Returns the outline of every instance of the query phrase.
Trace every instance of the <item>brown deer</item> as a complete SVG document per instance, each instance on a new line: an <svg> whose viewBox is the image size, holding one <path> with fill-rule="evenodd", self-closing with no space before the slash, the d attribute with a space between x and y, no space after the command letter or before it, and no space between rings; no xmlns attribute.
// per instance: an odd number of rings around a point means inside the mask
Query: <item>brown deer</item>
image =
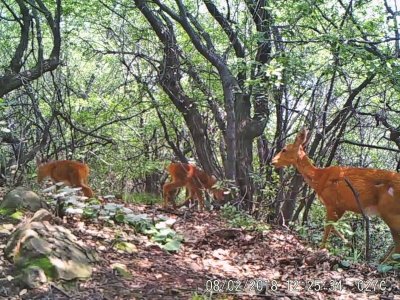
<svg viewBox="0 0 400 300"><path fill-rule="evenodd" d="M224 200L224 190L222 189L212 188L217 181L217 179L213 176L209 176L203 171L190 164L178 163L173 163L168 166L168 171L172 178L172 182L164 184L163 189L164 198L163 207L166 208L169 201L172 202L173 208L177 208L174 198L174 191L180 187L186 186L189 191L189 195L184 202L178 207L182 207L195 195L199 201L200 211L203 212L203 199L202 190L209 190L213 193L214 197L221 201Z"/></svg>
<svg viewBox="0 0 400 300"><path fill-rule="evenodd" d="M42 182L44 178L49 177L56 183L63 182L67 185L74 187L81 187L84 195L89 198L93 198L93 193L92 189L88 186L87 179L89 172L89 168L86 164L74 161L68 160L57 160L46 163L42 163L41 159L38 157L36 157L37 171L37 178L38 182Z"/></svg>
<svg viewBox="0 0 400 300"><path fill-rule="evenodd" d="M310 161L303 147L306 142L307 130L304 126L298 134L294 143L286 145L272 160L272 164L277 168L293 165L300 172L304 179L315 191L322 202L325 206L327 211L326 220L332 222L337 222L347 210L357 213L361 213L359 206L351 189L344 180L347 179L357 192L363 210L370 215L379 214L385 223L389 226L395 245L394 249L384 261L388 261L393 253L400 253L400 174L395 172L385 170L366 168L354 168L338 166L332 166L325 168L317 168ZM329 235L332 230L342 238L345 238L338 233L332 224L326 226L321 248L325 247Z"/></svg>

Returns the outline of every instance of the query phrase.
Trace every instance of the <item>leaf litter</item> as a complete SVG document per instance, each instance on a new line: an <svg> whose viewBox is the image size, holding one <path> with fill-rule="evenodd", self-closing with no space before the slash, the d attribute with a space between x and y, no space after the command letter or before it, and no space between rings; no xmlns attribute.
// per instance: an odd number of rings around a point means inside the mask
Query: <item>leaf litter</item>
<svg viewBox="0 0 400 300"><path fill-rule="evenodd" d="M132 227L126 224L113 224L91 219L69 218L64 225L85 243L97 251L102 260L94 267L93 277L88 281L71 283L53 282L34 290L24 290L18 287L12 279L18 272L9 262L5 261L2 252L6 242L6 235L0 235L1 254L0 271L0 299L75 299L79 300L112 299L193 299L194 295L205 295L204 299L387 299L400 299L400 287L398 273L379 274L376 267L365 264L352 263L344 268L334 269L341 264L341 258L319 250L313 250L287 230L275 228L263 231L248 231L238 228L228 228L226 220L219 216L219 212L171 212L158 209L154 206L126 204L125 208L133 215L144 215L151 220L159 218L167 221L169 226L184 238L179 251L168 251L152 240L150 236L137 233ZM10 218L0 215L0 225L10 223ZM123 247L116 247L117 243L122 243ZM124 250L127 245L130 250Z"/></svg>

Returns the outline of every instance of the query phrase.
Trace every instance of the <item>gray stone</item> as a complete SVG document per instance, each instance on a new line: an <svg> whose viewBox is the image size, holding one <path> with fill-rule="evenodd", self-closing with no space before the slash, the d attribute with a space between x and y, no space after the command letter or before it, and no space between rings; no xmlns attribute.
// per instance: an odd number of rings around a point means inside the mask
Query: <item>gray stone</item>
<svg viewBox="0 0 400 300"><path fill-rule="evenodd" d="M18 208L24 208L34 212L39 210L42 208L48 208L47 203L40 198L36 193L25 187L18 187L6 194L3 200L0 204L0 209L12 209L14 210Z"/></svg>
<svg viewBox="0 0 400 300"><path fill-rule="evenodd" d="M42 281L43 277L38 269L42 270L50 280L64 279L62 280L72 280L76 279L83 280L90 278L92 271L91 263L98 261L98 257L96 253L75 237L69 230L57 225L52 225L47 221L48 215L44 212L38 211L33 218L25 223L18 226L14 232L9 235L6 246L4 250L4 257L18 267L27 272L23 278L21 284L28 287L36 287ZM27 270L32 267L39 268ZM44 216L43 220L38 216Z"/></svg>
<svg viewBox="0 0 400 300"><path fill-rule="evenodd" d="M47 278L44 271L40 268L36 266L31 266L23 270L21 278L21 286L24 288L30 288L32 289L40 287L43 284L47 282Z"/></svg>

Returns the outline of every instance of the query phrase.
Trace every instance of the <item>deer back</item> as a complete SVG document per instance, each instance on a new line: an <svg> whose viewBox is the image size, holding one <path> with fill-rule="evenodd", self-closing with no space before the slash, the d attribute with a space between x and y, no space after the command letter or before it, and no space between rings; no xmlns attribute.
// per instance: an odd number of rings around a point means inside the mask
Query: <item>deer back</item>
<svg viewBox="0 0 400 300"><path fill-rule="evenodd" d="M72 184L81 183L79 182L85 181L89 173L89 169L87 165L79 162L67 160L63 160L59 161L52 161L44 164L40 163L37 168L38 182L41 182L44 178L49 177L56 182L64 182Z"/></svg>
<svg viewBox="0 0 400 300"><path fill-rule="evenodd" d="M174 182L179 182L198 188L205 188L209 189L218 181L214 178L209 176L203 171L199 169L192 165L181 163L173 163L169 166L168 170Z"/></svg>
<svg viewBox="0 0 400 300"><path fill-rule="evenodd" d="M400 176L398 173L386 170L363 168L356 168L336 167L321 168L319 172L322 176L314 178L315 189L317 193L326 206L336 207L345 211L352 211L357 213L361 213L359 206L352 191L344 179L347 179L356 191L361 204L363 208L369 211L369 215L377 213L377 208L380 198L385 194L393 196L394 188L400 185Z"/></svg>

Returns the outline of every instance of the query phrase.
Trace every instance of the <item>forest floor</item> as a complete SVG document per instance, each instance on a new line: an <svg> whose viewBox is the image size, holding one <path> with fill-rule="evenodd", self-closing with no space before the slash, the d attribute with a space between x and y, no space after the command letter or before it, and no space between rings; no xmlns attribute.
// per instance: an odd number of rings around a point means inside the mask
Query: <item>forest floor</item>
<svg viewBox="0 0 400 300"><path fill-rule="evenodd" d="M181 249L176 253L167 252L141 234L135 234L132 228L126 225L106 226L102 223L89 220L70 219L64 226L68 228L80 239L97 251L102 260L95 267L92 278L68 288L60 283L54 282L34 290L22 290L6 279L17 274L11 264L5 262L0 269L0 299L132 299L255 299L400 299L400 286L398 274L391 273L383 274L378 273L375 266L364 264L353 264L337 269L340 259L325 252L312 250L290 232L279 229L272 229L262 232L228 228L226 221L216 212L193 212L170 214L153 206L125 204L137 214L147 213L149 216L166 215L176 219L173 229L186 237ZM113 246L116 240L122 240L135 244L136 250L132 253L116 250ZM116 263L125 265L130 274L124 278L118 275L111 266ZM0 258L4 259L2 251L6 242L6 237L0 237ZM12 222L3 216L0 220L0 225Z"/></svg>

